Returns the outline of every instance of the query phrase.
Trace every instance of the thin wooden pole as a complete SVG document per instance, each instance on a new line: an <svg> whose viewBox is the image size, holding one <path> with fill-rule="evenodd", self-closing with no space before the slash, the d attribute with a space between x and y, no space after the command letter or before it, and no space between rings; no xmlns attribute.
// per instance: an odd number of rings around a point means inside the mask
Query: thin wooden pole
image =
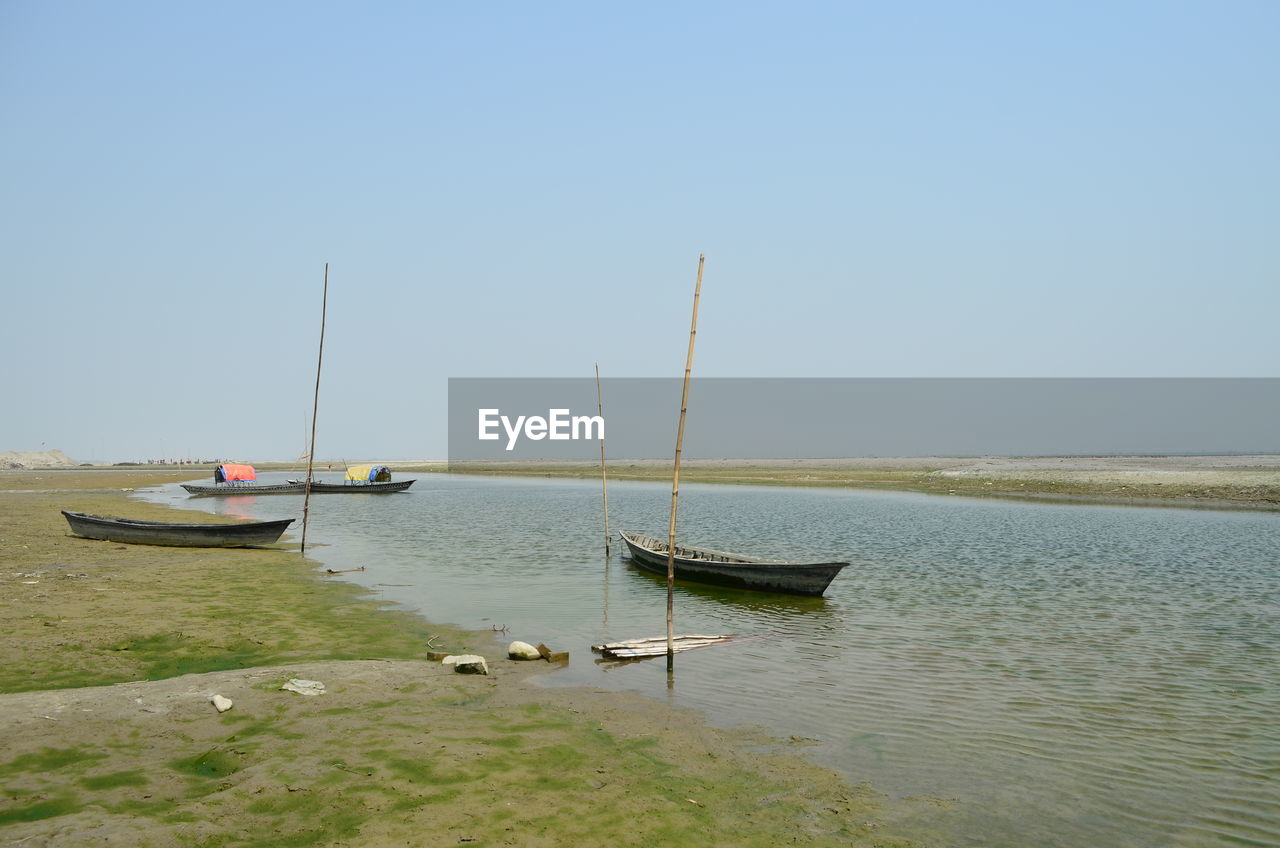
<svg viewBox="0 0 1280 848"><path fill-rule="evenodd" d="M705 255L700 253L693 304L692 318L686 367L684 374L681 404L673 469L673 486L668 538L667 582L667 672L672 672L674 660L674 630L673 619L674 597L674 552L676 544L676 526L680 468L690 379L696 335L696 326Z"/></svg>
<svg viewBox="0 0 1280 848"><path fill-rule="evenodd" d="M325 263L324 274L324 284L322 302L322 317L313 409L310 446L304 498L304 510L301 545L301 552L305 555L306 537L309 513L309 500L312 488L313 470L315 451L316 424L318 412L318 400L323 352L324 335L327 312L327 289L328 263Z"/></svg>
<svg viewBox="0 0 1280 848"><path fill-rule="evenodd" d="M600 378L598 361L595 365L597 395L599 415L601 420L601 436L600 440L601 462L603 504L604 520L604 539L606 558L610 553L610 538L608 516L607 483L607 475L605 461L605 452L604 419Z"/></svg>

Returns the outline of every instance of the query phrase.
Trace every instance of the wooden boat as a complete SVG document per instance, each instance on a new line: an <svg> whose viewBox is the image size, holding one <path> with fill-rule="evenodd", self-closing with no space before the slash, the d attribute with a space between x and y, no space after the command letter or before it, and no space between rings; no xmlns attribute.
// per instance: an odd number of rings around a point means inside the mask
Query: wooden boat
<svg viewBox="0 0 1280 848"><path fill-rule="evenodd" d="M223 463L214 468L214 485L182 484L183 488L191 495L256 495L301 493L304 487L291 481L287 484L261 485L256 484L256 471L251 465L243 464Z"/></svg>
<svg viewBox="0 0 1280 848"><path fill-rule="evenodd" d="M294 519L240 522L232 524L202 524L163 522L99 516L62 510L74 534L87 538L125 543L191 547L237 547L274 544Z"/></svg>
<svg viewBox="0 0 1280 848"><path fill-rule="evenodd" d="M355 482L337 483L324 483L312 482L311 491L316 494L329 493L356 494L379 493L390 493L403 491L409 488L417 479L380 483L363 483ZM305 488L305 482L301 485Z"/></svg>
<svg viewBox="0 0 1280 848"><path fill-rule="evenodd" d="M743 589L801 595L819 596L849 562L799 563L769 560L676 544L673 570L677 579ZM645 570L665 576L667 572L668 544L665 540L624 531L619 534L629 548L633 564Z"/></svg>
<svg viewBox="0 0 1280 848"><path fill-rule="evenodd" d="M390 493L404 491L412 485L416 479L392 482L390 470L386 466L362 465L348 468L345 475L345 482L339 484L318 482L313 480L311 484L311 492L316 494L329 493L351 494L356 493ZM305 481L289 480L289 483L305 486Z"/></svg>

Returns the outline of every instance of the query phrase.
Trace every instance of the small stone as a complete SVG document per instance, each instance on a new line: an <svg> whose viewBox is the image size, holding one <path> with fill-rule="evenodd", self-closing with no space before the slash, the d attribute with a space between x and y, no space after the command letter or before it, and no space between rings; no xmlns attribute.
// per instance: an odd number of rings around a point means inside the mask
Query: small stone
<svg viewBox="0 0 1280 848"><path fill-rule="evenodd" d="M566 651L552 651L543 643L539 643L536 649L541 657L551 663L567 663L569 659L569 653Z"/></svg>
<svg viewBox="0 0 1280 848"><path fill-rule="evenodd" d="M281 686L281 690L285 690L295 692L304 695L313 696L320 695L325 693L325 685L319 681L300 679L291 679Z"/></svg>
<svg viewBox="0 0 1280 848"><path fill-rule="evenodd" d="M541 654L537 648L527 643L520 641L512 641L508 648L508 658L515 660L536 660L541 658Z"/></svg>
<svg viewBox="0 0 1280 848"><path fill-rule="evenodd" d="M225 712L231 709L233 705L233 701L230 699L215 693L210 700L219 713Z"/></svg>
<svg viewBox="0 0 1280 848"><path fill-rule="evenodd" d="M479 674L488 675L487 664L483 657L478 655L460 655L447 657L441 662L446 665L452 665L457 673Z"/></svg>

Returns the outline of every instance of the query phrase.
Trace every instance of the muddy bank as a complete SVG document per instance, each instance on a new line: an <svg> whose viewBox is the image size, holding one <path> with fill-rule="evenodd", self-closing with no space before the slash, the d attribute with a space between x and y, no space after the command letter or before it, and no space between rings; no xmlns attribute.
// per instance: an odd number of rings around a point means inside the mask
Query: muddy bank
<svg viewBox="0 0 1280 848"><path fill-rule="evenodd" d="M634 695L538 688L535 676L555 672L544 663L520 664L500 658L491 633L442 629L370 601L353 586L319 575L288 537L272 550L192 550L119 545L72 538L58 509L174 520L219 519L130 500L121 490L191 477L187 472L0 472L0 708L7 734L0 760L0 837L24 845L568 845L906 845L880 823L877 796L797 757L792 743L708 727L696 716ZM423 658L428 649L481 652L491 659L491 677L461 676ZM290 677L323 681L326 694L310 698L279 689ZM235 704L220 714L209 701L216 693ZM510 634L553 643L554 634Z"/></svg>

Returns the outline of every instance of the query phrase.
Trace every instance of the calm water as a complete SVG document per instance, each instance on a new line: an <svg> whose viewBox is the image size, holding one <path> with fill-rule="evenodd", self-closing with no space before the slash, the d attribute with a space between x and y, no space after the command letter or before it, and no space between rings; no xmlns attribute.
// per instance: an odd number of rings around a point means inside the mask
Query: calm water
<svg viewBox="0 0 1280 848"><path fill-rule="evenodd" d="M1043 504L894 493L682 485L681 541L765 556L852 560L823 599L801 599L689 586L676 589L676 632L744 633L754 638L676 656L675 688L668 690L664 659L622 665L596 663L588 645L606 640L665 635L665 580L638 571L618 557L603 559L599 483L420 475L412 490L397 496L314 496L309 541L328 568L367 567L349 578L434 620L477 629L505 625L503 640L518 639L572 651L571 666L548 676L554 683L634 690L701 710L718 724L761 724L776 735L812 738L807 755L887 794L899 831L951 846L1160 846L1280 845L1280 514ZM670 485L619 482L610 485L611 527L665 535ZM254 518L301 517L300 496L191 500L177 487L163 487L154 499Z"/></svg>

